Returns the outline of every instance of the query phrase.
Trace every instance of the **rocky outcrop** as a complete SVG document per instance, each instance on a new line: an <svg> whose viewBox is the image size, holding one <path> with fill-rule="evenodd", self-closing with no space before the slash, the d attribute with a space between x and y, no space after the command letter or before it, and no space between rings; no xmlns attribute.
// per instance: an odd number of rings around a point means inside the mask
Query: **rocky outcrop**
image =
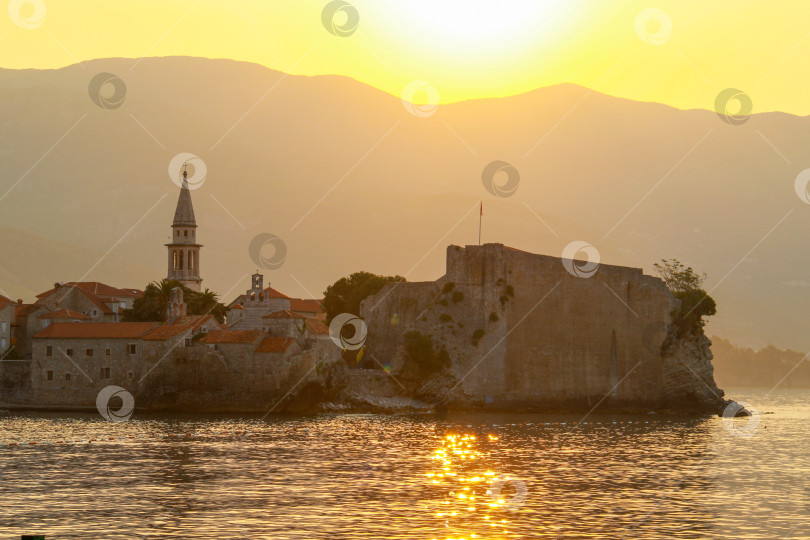
<svg viewBox="0 0 810 540"><path fill-rule="evenodd" d="M673 326L662 347L662 406L673 410L720 414L729 402L724 399L724 392L716 385L712 363L711 341L701 332L695 332L680 336Z"/></svg>

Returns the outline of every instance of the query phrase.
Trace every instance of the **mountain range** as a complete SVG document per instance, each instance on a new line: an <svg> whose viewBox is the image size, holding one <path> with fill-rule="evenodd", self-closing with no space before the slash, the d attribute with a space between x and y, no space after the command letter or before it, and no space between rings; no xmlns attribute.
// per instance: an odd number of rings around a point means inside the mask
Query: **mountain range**
<svg viewBox="0 0 810 540"><path fill-rule="evenodd" d="M410 280L432 280L443 274L446 245L478 243L479 201L483 201L482 240L558 257L570 242L582 239L597 248L603 263L641 267L651 273L654 261L674 257L708 275L706 286L719 305L708 331L755 349L768 344L808 351L810 338L802 323L810 298L810 206L798 198L793 187L798 172L810 167L810 118L778 113L754 114L742 124L730 124L711 110L685 110L613 97L572 84L562 84L519 95L439 105L433 114L412 114L399 98L344 76L293 76L254 64L218 59L170 57L135 59L99 59L54 70L0 70L0 293L29 300L58 281L94 280L137 289L166 275L166 249L178 189L167 169L172 158L183 151L199 156L207 166L206 180L192 192L199 230L203 284L229 300L246 289L258 263L248 250L252 239L262 233L274 234L286 243L286 260L262 271L273 287L295 297L320 297L326 285L355 270L403 275ZM510 196L495 196L483 185L482 170L494 160L511 164L520 176L517 188ZM98 73L110 73L127 85L123 102L100 107L87 90Z"/></svg>

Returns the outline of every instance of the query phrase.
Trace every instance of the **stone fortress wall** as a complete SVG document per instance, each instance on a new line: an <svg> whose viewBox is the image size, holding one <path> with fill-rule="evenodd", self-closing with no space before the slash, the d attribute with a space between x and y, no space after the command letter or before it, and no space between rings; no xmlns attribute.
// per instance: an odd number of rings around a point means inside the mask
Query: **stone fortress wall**
<svg viewBox="0 0 810 540"><path fill-rule="evenodd" d="M712 399L723 395L713 382L708 341L703 336L691 347L665 345L672 340L674 329L672 314L679 304L660 278L645 275L640 269L601 264L591 277L579 277L567 271L561 258L524 252L498 244L478 246L448 246L446 275L434 282L391 284L363 302L361 309L368 326L368 354L389 361L394 374L407 362L402 337L409 329L432 337L435 349L445 348L450 356L455 389L470 403L500 408L575 406L587 408L604 400L607 407L626 408L678 406L677 400ZM668 350L676 350L680 356L674 359Z"/></svg>

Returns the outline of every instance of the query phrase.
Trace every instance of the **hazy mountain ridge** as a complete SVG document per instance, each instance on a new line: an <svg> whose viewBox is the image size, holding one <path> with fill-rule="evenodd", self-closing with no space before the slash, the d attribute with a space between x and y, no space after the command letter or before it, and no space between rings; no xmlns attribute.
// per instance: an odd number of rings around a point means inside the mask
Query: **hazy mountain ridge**
<svg viewBox="0 0 810 540"><path fill-rule="evenodd" d="M708 289L723 279L714 293L720 309L710 331L749 345L773 343L781 347L810 348L810 338L800 331L810 289L782 284L805 280L810 257L802 247L810 222L810 208L795 197L793 179L810 161L802 143L810 132L810 119L777 113L755 115L743 126L726 125L715 113L626 100L566 84L509 97L442 105L430 119L411 116L397 98L348 78L287 76L254 64L192 58L102 59L58 70L0 70L0 157L0 197L74 125L72 129L0 203L0 225L28 230L53 241L106 252L155 204L154 208L110 254L155 270L132 274L137 283L122 283L126 265L97 269L89 278L138 287L165 274L165 247L177 192L166 171L171 158L180 151L201 155L208 167L208 180L193 195L200 231L204 285L231 295L248 287L243 275L256 269L246 250L252 236L269 231L285 239L289 254L282 269L265 272L274 286L292 295L317 295L335 278L360 268L383 273L409 273L408 279L433 279L444 272L444 245L477 242L477 201L484 199L484 240L557 256L570 240L587 240L599 248L604 263L649 267L660 258L674 256L710 274ZM509 161L521 172L521 185L513 198L497 199L483 189L480 170L494 159ZM117 110L102 110L89 101L86 84L100 71L115 73L127 83L127 101ZM19 275L19 284L0 284L12 297L40 289L39 260L4 261L3 274ZM80 278L91 265L80 257L81 265L66 258L46 284ZM764 240L765 235L790 211L788 217ZM552 233L525 205L551 226ZM745 262L738 262L761 241Z"/></svg>

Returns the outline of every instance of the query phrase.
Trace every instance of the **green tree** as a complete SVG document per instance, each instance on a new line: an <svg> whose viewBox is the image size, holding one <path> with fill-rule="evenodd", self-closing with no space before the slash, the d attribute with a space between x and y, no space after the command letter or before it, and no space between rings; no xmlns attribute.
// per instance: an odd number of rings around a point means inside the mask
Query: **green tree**
<svg viewBox="0 0 810 540"><path fill-rule="evenodd" d="M143 296L135 301L132 308L124 311L123 320L132 322L145 321L162 322L166 320L167 306L171 297L171 290L177 287L182 287L188 315L202 315L211 314L220 323L224 322L227 309L220 301L217 294L207 289L203 292L192 291L175 280L163 280L150 282L145 289Z"/></svg>
<svg viewBox="0 0 810 540"><path fill-rule="evenodd" d="M659 263L655 263L654 268L669 289L681 302L680 310L676 314L675 321L682 334L692 331L700 331L705 325L704 316L711 316L716 314L716 302L702 287L706 277L705 273L700 274L676 259L663 260Z"/></svg>
<svg viewBox="0 0 810 540"><path fill-rule="evenodd" d="M406 282L405 278L401 276L383 276L363 271L353 273L347 277L341 278L325 289L323 305L326 314L326 323L329 324L333 318L341 313L351 313L360 317L360 303L366 298L377 293L386 284L392 282Z"/></svg>
<svg viewBox="0 0 810 540"><path fill-rule="evenodd" d="M187 310L190 315L198 315L211 314L221 324L224 322L227 309L225 305L220 302L218 294L206 288L203 292L189 291L190 295L186 296Z"/></svg>

